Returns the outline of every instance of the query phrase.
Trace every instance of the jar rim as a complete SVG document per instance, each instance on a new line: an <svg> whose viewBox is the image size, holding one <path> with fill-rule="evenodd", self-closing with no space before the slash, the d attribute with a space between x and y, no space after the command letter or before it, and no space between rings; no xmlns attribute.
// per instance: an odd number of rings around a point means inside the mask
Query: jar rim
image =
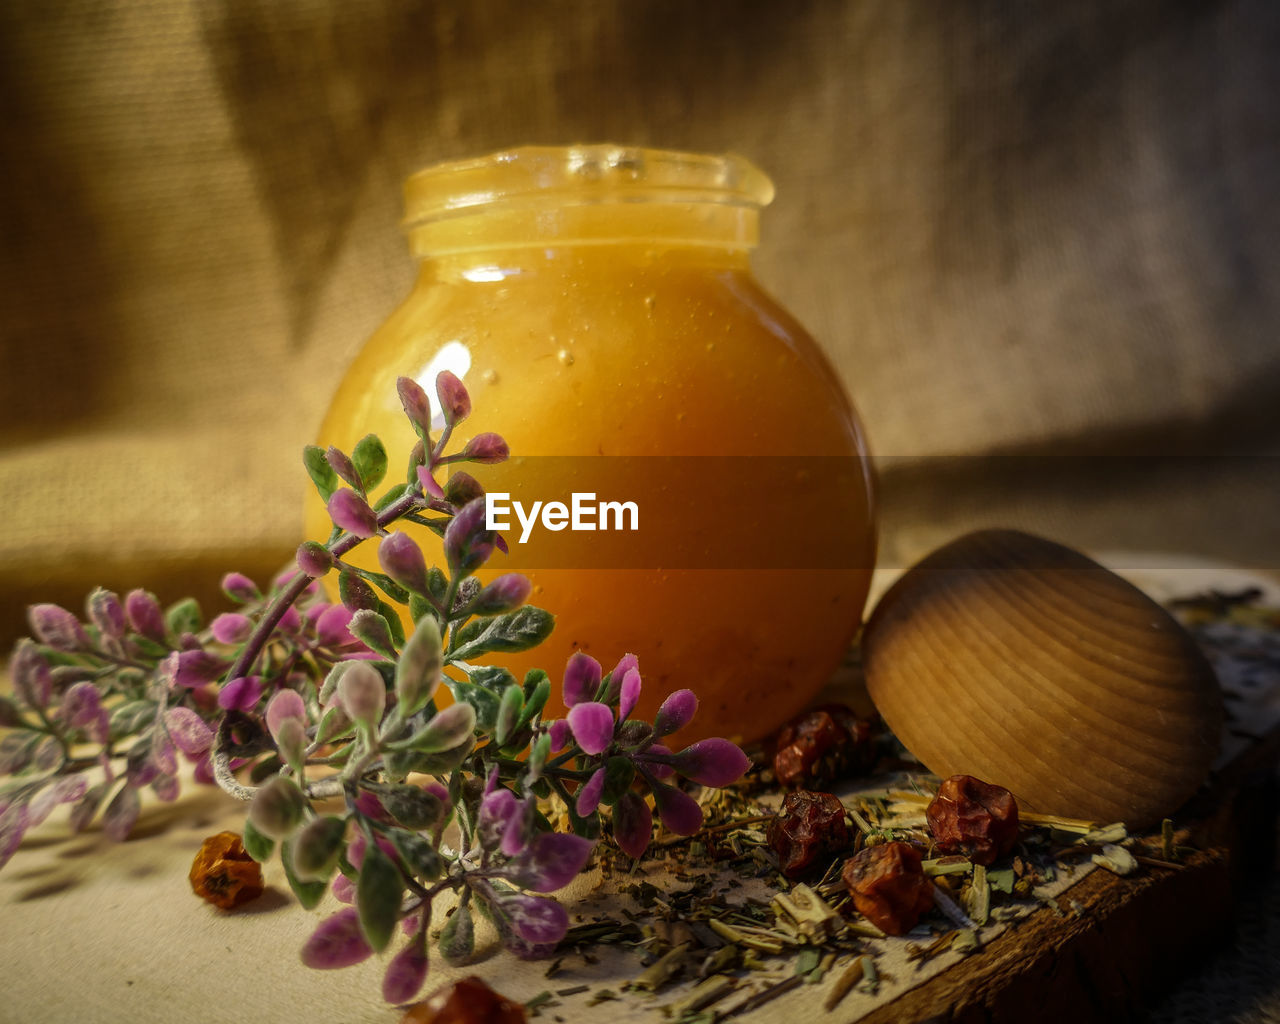
<svg viewBox="0 0 1280 1024"><path fill-rule="evenodd" d="M769 177L747 158L733 153L718 155L610 144L563 146L523 146L495 152L485 156L441 163L426 168L410 176L405 183L405 229L498 204L547 200L578 205L614 202L669 201L760 209L772 201L775 189Z"/></svg>

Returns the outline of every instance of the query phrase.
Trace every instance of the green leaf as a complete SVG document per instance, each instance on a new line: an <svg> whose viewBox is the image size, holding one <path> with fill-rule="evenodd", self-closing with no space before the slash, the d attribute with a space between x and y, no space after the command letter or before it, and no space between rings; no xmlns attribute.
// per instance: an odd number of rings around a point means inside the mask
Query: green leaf
<svg viewBox="0 0 1280 1024"><path fill-rule="evenodd" d="M265 863L269 861L275 850L275 840L263 834L250 822L246 820L244 824L243 845L246 851L253 860L259 863Z"/></svg>
<svg viewBox="0 0 1280 1024"><path fill-rule="evenodd" d="M386 450L381 440L373 433L362 438L356 445L352 455L352 460L366 492L372 491L384 479L387 469L388 459Z"/></svg>
<svg viewBox="0 0 1280 1024"><path fill-rule="evenodd" d="M405 642L405 635L401 621L395 609L384 602L379 602L378 610L387 620L393 640L398 647L402 647Z"/></svg>
<svg viewBox="0 0 1280 1024"><path fill-rule="evenodd" d="M298 879L309 883L316 882L325 884L334 872L345 845L346 819L333 816L319 816L308 823L297 836L288 841L289 850L282 850L282 855L291 854L290 862Z"/></svg>
<svg viewBox="0 0 1280 1024"><path fill-rule="evenodd" d="M434 827L441 819L444 809L442 801L434 794L416 785L406 784L379 788L378 795L384 808L400 824L415 831Z"/></svg>
<svg viewBox="0 0 1280 1024"><path fill-rule="evenodd" d="M456 701L469 704L476 711L476 724L479 729L486 732L492 732L496 722L500 698L499 694L485 687L476 685L468 681L456 680L449 677L444 678Z"/></svg>
<svg viewBox="0 0 1280 1024"><path fill-rule="evenodd" d="M341 708L335 705L326 711L317 729L315 740L317 744L329 743L342 737L353 735L355 730L354 725Z"/></svg>
<svg viewBox="0 0 1280 1024"><path fill-rule="evenodd" d="M627 757L615 756L608 759L605 766L605 777L601 799L604 804L614 806L629 789L635 777L636 772L633 762Z"/></svg>
<svg viewBox="0 0 1280 1024"><path fill-rule="evenodd" d="M303 458L306 469L322 500L327 503L339 486L338 477L326 459L324 449L314 445L309 445L304 448Z"/></svg>
<svg viewBox="0 0 1280 1024"><path fill-rule="evenodd" d="M376 652L392 660L397 660L398 654L390 621L384 613L363 609L354 614L348 626L349 631L358 639Z"/></svg>
<svg viewBox="0 0 1280 1024"><path fill-rule="evenodd" d="M388 835L409 870L422 881L429 882L442 877L445 865L441 856L426 838L414 832L398 829L389 830Z"/></svg>
<svg viewBox="0 0 1280 1024"><path fill-rule="evenodd" d="M339 574L339 594L342 604L353 611L364 610L376 610L379 602L379 598L374 590L354 572L344 569Z"/></svg>
<svg viewBox="0 0 1280 1024"><path fill-rule="evenodd" d="M423 596L416 594L411 594L408 605L411 619L417 624L423 617L428 615L437 621L437 629L438 627L438 618L433 607Z"/></svg>
<svg viewBox="0 0 1280 1024"><path fill-rule="evenodd" d="M200 630L202 623L201 609L197 601L193 598L187 598L172 605L165 613L165 621L168 630L176 636L186 632L195 633Z"/></svg>
<svg viewBox="0 0 1280 1024"><path fill-rule="evenodd" d="M367 941L377 953L386 949L395 931L404 890L404 882L400 872L394 863L381 849L376 842L370 841L367 846L356 888L356 900L361 928Z"/></svg>
<svg viewBox="0 0 1280 1024"><path fill-rule="evenodd" d="M391 487L379 497L373 507L376 511L380 512L404 495L408 488L408 484L402 483Z"/></svg>
<svg viewBox="0 0 1280 1024"><path fill-rule="evenodd" d="M427 570L427 581L428 593L438 604L442 604L447 595L448 585L448 580L444 572L438 566L430 566Z"/></svg>
<svg viewBox="0 0 1280 1024"><path fill-rule="evenodd" d="M525 785L530 786L541 781L541 773L550 752L551 740L549 733L543 733L533 744L527 764Z"/></svg>
<svg viewBox="0 0 1280 1024"><path fill-rule="evenodd" d="M390 577L385 574L369 570L358 570L361 577L381 590L392 600L403 605L407 605L410 594L408 590L398 584Z"/></svg>
<svg viewBox="0 0 1280 1024"><path fill-rule="evenodd" d="M500 695L515 684L515 677L509 670L501 666L484 665L473 667L469 672L469 678L472 683L493 691Z"/></svg>
<svg viewBox="0 0 1280 1024"><path fill-rule="evenodd" d="M455 966L464 962L471 956L474 950L474 924L469 903L465 901L459 903L441 931L439 941L439 949L446 962Z"/></svg>
<svg viewBox="0 0 1280 1024"><path fill-rule="evenodd" d="M542 711L546 704L551 691L551 683L546 673L541 670L531 670L526 676L524 686L526 700L517 724L517 728L521 728L529 724L532 719ZM530 681L535 682L531 690Z"/></svg>
<svg viewBox="0 0 1280 1024"><path fill-rule="evenodd" d="M466 661L488 652L514 653L534 647L549 636L554 626L554 616L545 610L526 605L512 612L483 621L483 629L475 638L463 643L452 652L452 659Z"/></svg>
<svg viewBox="0 0 1280 1024"><path fill-rule="evenodd" d="M288 883L304 909L310 910L315 908L324 896L328 887L327 880L319 881L304 881L297 876L294 861L294 850L296 837L281 843L281 860Z"/></svg>
<svg viewBox="0 0 1280 1024"><path fill-rule="evenodd" d="M511 685L503 691L495 721L494 737L499 746L505 746L515 730L516 725L524 708L524 694L520 687Z"/></svg>
<svg viewBox="0 0 1280 1024"><path fill-rule="evenodd" d="M157 704L149 700L135 700L121 705L112 712L109 724L109 736L112 741L116 741L124 737L135 734L155 719Z"/></svg>
<svg viewBox="0 0 1280 1024"><path fill-rule="evenodd" d="M443 663L441 636L434 618L424 618L418 622L414 632L405 645L396 669L395 687L402 715L407 716L414 714L426 704L440 680Z"/></svg>

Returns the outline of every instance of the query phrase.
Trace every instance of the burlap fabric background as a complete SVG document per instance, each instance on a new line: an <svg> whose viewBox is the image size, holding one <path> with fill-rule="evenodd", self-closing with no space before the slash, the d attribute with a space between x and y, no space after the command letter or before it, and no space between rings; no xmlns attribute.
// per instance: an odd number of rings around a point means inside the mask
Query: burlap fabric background
<svg viewBox="0 0 1280 1024"><path fill-rule="evenodd" d="M1268 2L967 4L788 2L338 2L21 0L0 5L0 175L4 175L0 291L0 640L21 630L23 605L39 598L78 603L89 584L148 585L167 598L204 589L228 566L263 574L287 556L301 534L299 459L348 357L406 292L414 270L398 228L401 179L424 164L527 142L619 141L748 154L776 179L779 199L766 216L757 272L824 343L860 409L881 457L1037 452L1276 451L1278 348L1280 10ZM894 457L884 463L886 557L905 558L977 521L1023 521L1090 547L1158 547L1275 566L1274 521L1255 465L1223 460L1100 488L1048 463L1010 473L968 459L916 467Z"/></svg>

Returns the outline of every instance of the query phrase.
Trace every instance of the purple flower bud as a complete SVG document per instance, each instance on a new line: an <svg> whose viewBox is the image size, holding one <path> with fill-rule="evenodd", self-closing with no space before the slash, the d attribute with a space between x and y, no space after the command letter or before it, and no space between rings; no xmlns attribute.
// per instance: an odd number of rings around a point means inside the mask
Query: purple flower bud
<svg viewBox="0 0 1280 1024"><path fill-rule="evenodd" d="M194 756L202 754L210 749L214 736L212 730L196 712L187 707L177 706L165 711L163 720L166 728L173 741L185 754Z"/></svg>
<svg viewBox="0 0 1280 1024"><path fill-rule="evenodd" d="M436 480L431 470L425 465L419 465L416 470L417 477L423 489L424 494L436 499L442 499L446 496L444 491Z"/></svg>
<svg viewBox="0 0 1280 1024"><path fill-rule="evenodd" d="M569 709L567 720L579 747L588 755L600 754L608 747L613 737L614 722L612 710L605 704L594 702L583 702L575 705Z"/></svg>
<svg viewBox="0 0 1280 1024"><path fill-rule="evenodd" d="M428 959L424 942L415 935L410 939L406 945L389 963L384 976L382 991L384 1000L391 1004L403 1004L414 998L421 989L426 979L428 971Z"/></svg>
<svg viewBox="0 0 1280 1024"><path fill-rule="evenodd" d="M624 720L628 717L638 701L642 686L641 679L638 669L632 668L625 673L622 679L619 702L619 719Z"/></svg>
<svg viewBox="0 0 1280 1024"><path fill-rule="evenodd" d="M432 417L429 399L422 387L415 380L402 376L397 379L397 389L404 412L417 431L424 436L429 436Z"/></svg>
<svg viewBox="0 0 1280 1024"><path fill-rule="evenodd" d="M216 617L210 624L210 630L215 640L220 643L230 645L238 644L248 639L253 630L253 623L247 616L236 613L225 613Z"/></svg>
<svg viewBox="0 0 1280 1024"><path fill-rule="evenodd" d="M10 663L10 671L16 692L29 707L36 708L47 708L52 695L52 674L48 663L33 642L24 638L16 647Z"/></svg>
<svg viewBox="0 0 1280 1024"><path fill-rule="evenodd" d="M304 945L301 954L302 963L314 969L335 969L356 965L374 954L361 929L358 913L354 907L346 907L322 922Z"/></svg>
<svg viewBox="0 0 1280 1024"><path fill-rule="evenodd" d="M741 778L750 766L750 760L742 750L725 738L708 738L695 743L670 757L670 762L681 775L704 786L717 787L727 786Z"/></svg>
<svg viewBox="0 0 1280 1024"><path fill-rule="evenodd" d="M376 535L378 531L377 516L365 500L352 489L342 488L335 492L329 500L327 507L332 522L341 529L363 539L367 539Z"/></svg>
<svg viewBox="0 0 1280 1024"><path fill-rule="evenodd" d="M382 538L378 545L378 559L384 571L393 579L412 592L423 595L428 591L426 565L423 553L415 541L405 531L396 531Z"/></svg>
<svg viewBox="0 0 1280 1024"><path fill-rule="evenodd" d="M315 626L317 639L321 646L329 648L341 648L355 643L355 639L349 631L349 626L354 613L341 604L327 606L318 615Z"/></svg>
<svg viewBox="0 0 1280 1024"><path fill-rule="evenodd" d="M215 778L210 758L206 755L197 761L193 770L193 781L201 785L211 785L215 783Z"/></svg>
<svg viewBox="0 0 1280 1024"><path fill-rule="evenodd" d="M29 809L26 803L13 803L0 812L0 869L4 866L16 851L30 825Z"/></svg>
<svg viewBox="0 0 1280 1024"><path fill-rule="evenodd" d="M638 659L636 655L628 653L624 655L617 665L609 675L609 685L602 700L606 703L615 704L619 701L622 682L627 672L633 669L638 670Z"/></svg>
<svg viewBox="0 0 1280 1024"><path fill-rule="evenodd" d="M697 696L690 689L681 689L668 696L661 706L654 721L654 736L659 737L673 733L684 727L694 716L698 707Z"/></svg>
<svg viewBox="0 0 1280 1024"><path fill-rule="evenodd" d="M333 470L341 479L352 487L361 487L360 478L350 457L335 446L330 446L325 453L325 459Z"/></svg>
<svg viewBox="0 0 1280 1024"><path fill-rule="evenodd" d="M280 727L286 719L294 719L306 723L306 706L301 696L294 690L284 689L276 692L269 701L266 710L266 723L271 734L278 742Z"/></svg>
<svg viewBox="0 0 1280 1024"><path fill-rule="evenodd" d="M335 878L332 887L332 893L339 902L350 905L355 903L355 884L343 874L339 873Z"/></svg>
<svg viewBox="0 0 1280 1024"><path fill-rule="evenodd" d="M63 696L61 706L61 717L66 724L73 728L81 728L92 725L96 722L101 710L101 695L92 682L80 682L69 688Z"/></svg>
<svg viewBox="0 0 1280 1024"><path fill-rule="evenodd" d="M345 712L355 723L369 729L374 729L381 720L385 708L386 696L386 687L381 674L366 662L358 661L342 674L337 685L338 699Z"/></svg>
<svg viewBox="0 0 1280 1024"><path fill-rule="evenodd" d="M225 710L237 710L248 712L255 708L262 695L261 677L249 676L230 680L221 687L217 700L219 706Z"/></svg>
<svg viewBox="0 0 1280 1024"><path fill-rule="evenodd" d="M285 718L281 724L275 738L279 755L299 776L303 769L308 737L303 722L295 718Z"/></svg>
<svg viewBox="0 0 1280 1024"><path fill-rule="evenodd" d="M390 823L394 820L375 793L367 790L361 790L355 802L356 811L375 822ZM362 834L358 833L356 838L363 845L364 839ZM353 859L352 863L359 867L359 862ZM362 860L363 849L362 845L360 847Z"/></svg>
<svg viewBox="0 0 1280 1024"><path fill-rule="evenodd" d="M685 836L694 834L701 828L703 820L703 811L697 801L681 791L671 786L655 783L651 787L655 800L655 806L664 827L675 834Z"/></svg>
<svg viewBox="0 0 1280 1024"><path fill-rule="evenodd" d="M603 791L605 779L605 771L603 767L598 769L581 788L577 796L575 809L578 816L584 818L595 812L598 808Z"/></svg>
<svg viewBox="0 0 1280 1024"><path fill-rule="evenodd" d="M456 471L449 477L444 486L444 498L456 507L460 508L485 495L484 489L474 477L464 471Z"/></svg>
<svg viewBox="0 0 1280 1024"><path fill-rule="evenodd" d="M29 620L33 633L38 640L57 650L67 652L75 652L87 646L87 638L79 621L72 613L54 604L37 604L29 608Z"/></svg>
<svg viewBox="0 0 1280 1024"><path fill-rule="evenodd" d="M561 719L550 722L549 731L549 737L551 744L551 752L557 752L564 749L572 735L568 720Z"/></svg>
<svg viewBox="0 0 1280 1024"><path fill-rule="evenodd" d="M236 572L230 572L223 576L220 587L229 599L242 604L260 600L262 595L257 585L246 575Z"/></svg>
<svg viewBox="0 0 1280 1024"><path fill-rule="evenodd" d="M444 369L436 376L436 391L444 418L445 423L452 426L466 419L471 410L471 401L467 390L460 379L450 371Z"/></svg>
<svg viewBox="0 0 1280 1024"><path fill-rule="evenodd" d="M175 744L166 731L157 731L152 735L151 746L151 759L157 769L159 774L172 775L176 774L178 768Z"/></svg>
<svg viewBox="0 0 1280 1024"><path fill-rule="evenodd" d="M172 802L177 799L180 789L178 778L174 775L160 775L151 782L151 787L157 798L164 802Z"/></svg>
<svg viewBox="0 0 1280 1024"><path fill-rule="evenodd" d="M594 701L602 676L602 668L597 660L583 652L579 651L571 655L567 662L563 684L563 700L566 706L570 708L580 703Z"/></svg>
<svg viewBox="0 0 1280 1024"><path fill-rule="evenodd" d="M675 770L668 762L672 754L670 749L658 743L650 743L644 751L636 756L636 760L644 763L645 770L653 777L662 780L668 779L676 775Z"/></svg>
<svg viewBox="0 0 1280 1024"><path fill-rule="evenodd" d="M145 637L159 643L164 643L166 631L162 609L153 595L141 589L134 589L127 594L125 600L125 612L129 623L133 630Z"/></svg>
<svg viewBox="0 0 1280 1024"><path fill-rule="evenodd" d="M569 884L583 869L595 845L593 840L571 834L554 832L535 835L521 855L509 864L505 873L507 878L518 886L538 892L552 892Z"/></svg>
<svg viewBox="0 0 1280 1024"><path fill-rule="evenodd" d="M535 959L549 954L564 936L568 929L569 919L566 909L552 898L513 893L489 898L489 903L504 946L521 958Z"/></svg>
<svg viewBox="0 0 1280 1024"><path fill-rule="evenodd" d="M125 617L124 610L117 595L102 588L96 588L87 598L87 612L90 620L101 632L104 636L114 639L122 639L125 629Z"/></svg>
<svg viewBox="0 0 1280 1024"><path fill-rule="evenodd" d="M177 666L172 685L179 687L194 689L216 680L228 667L226 662L202 650L183 650L178 655Z"/></svg>
<svg viewBox="0 0 1280 1024"><path fill-rule="evenodd" d="M612 823L614 837L620 849L630 857L639 858L649 846L652 830L652 814L646 802L634 792L626 792L620 799L613 812Z"/></svg>
<svg viewBox="0 0 1280 1024"><path fill-rule="evenodd" d="M507 612L519 607L527 601L532 588L531 580L518 573L506 573L496 578L482 589L471 608L474 615L494 615Z"/></svg>
<svg viewBox="0 0 1280 1024"><path fill-rule="evenodd" d="M486 518L485 501L481 499L472 502L461 509L448 524L443 539L445 553L451 572L456 576L468 575L485 562L493 552L494 532L485 528Z"/></svg>
<svg viewBox="0 0 1280 1024"><path fill-rule="evenodd" d="M467 443L462 453L463 457L467 460L483 464L494 464L504 462L509 456L509 448L506 441L499 434L487 432L476 436Z"/></svg>
<svg viewBox="0 0 1280 1024"><path fill-rule="evenodd" d="M333 568L334 562L333 556L325 546L315 541L306 541L299 546L296 553L296 559L299 569L308 576L315 578L320 578L326 575Z"/></svg>
<svg viewBox="0 0 1280 1024"><path fill-rule="evenodd" d="M136 789L131 785L126 785L120 789L104 811L102 821L103 832L112 841L121 842L126 838L136 822L141 810L140 800Z"/></svg>
<svg viewBox="0 0 1280 1024"><path fill-rule="evenodd" d="M522 805L511 791L498 786L482 799L477 822L477 835L482 846L486 849L494 849L502 845L506 835L522 812Z"/></svg>
<svg viewBox="0 0 1280 1024"><path fill-rule="evenodd" d="M30 801L28 807L29 813L28 828L33 828L44 822L56 806L63 803L70 803L80 800L88 789L87 780L83 774L63 777L44 789Z"/></svg>
<svg viewBox="0 0 1280 1024"><path fill-rule="evenodd" d="M285 610L277 625L277 630L291 636L295 636L301 631L302 623L299 613L296 607L291 606Z"/></svg>

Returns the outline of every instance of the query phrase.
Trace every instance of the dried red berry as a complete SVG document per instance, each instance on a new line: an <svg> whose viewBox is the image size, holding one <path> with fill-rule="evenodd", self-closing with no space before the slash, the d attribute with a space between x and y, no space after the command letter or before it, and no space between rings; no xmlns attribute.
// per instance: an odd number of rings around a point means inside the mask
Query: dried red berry
<svg viewBox="0 0 1280 1024"><path fill-rule="evenodd" d="M967 775L956 775L944 781L925 812L928 824L940 850L950 853L962 853L976 864L989 865L1012 849L1017 840L1019 824L1016 800L1008 790L997 785L989 784Z"/></svg>
<svg viewBox="0 0 1280 1024"><path fill-rule="evenodd" d="M501 996L477 976L468 976L437 989L426 1001L411 1006L401 1019L400 1024L525 1024L526 1018L524 1007Z"/></svg>
<svg viewBox="0 0 1280 1024"><path fill-rule="evenodd" d="M888 935L902 935L914 927L922 914L933 906L932 883L923 874L921 852L909 844L897 841L864 848L855 856L846 861L842 871L842 879L850 890L857 910Z"/></svg>
<svg viewBox="0 0 1280 1024"><path fill-rule="evenodd" d="M787 795L779 812L769 824L768 839L771 849L777 854L783 874L791 878L801 877L815 865L825 867L827 857L834 856L852 845L853 836L845 820L845 810L838 798L831 794L797 789Z"/></svg>
<svg viewBox="0 0 1280 1024"><path fill-rule="evenodd" d="M775 745L774 774L783 786L797 786L865 773L870 769L874 760L874 746L872 740L872 722L860 718L845 705L829 704L805 712L793 719L778 732Z"/></svg>
<svg viewBox="0 0 1280 1024"><path fill-rule="evenodd" d="M228 910L254 899L263 894L264 888L261 866L250 858L245 850L239 835L226 831L206 838L193 862L189 875L193 891L199 896L218 907Z"/></svg>

